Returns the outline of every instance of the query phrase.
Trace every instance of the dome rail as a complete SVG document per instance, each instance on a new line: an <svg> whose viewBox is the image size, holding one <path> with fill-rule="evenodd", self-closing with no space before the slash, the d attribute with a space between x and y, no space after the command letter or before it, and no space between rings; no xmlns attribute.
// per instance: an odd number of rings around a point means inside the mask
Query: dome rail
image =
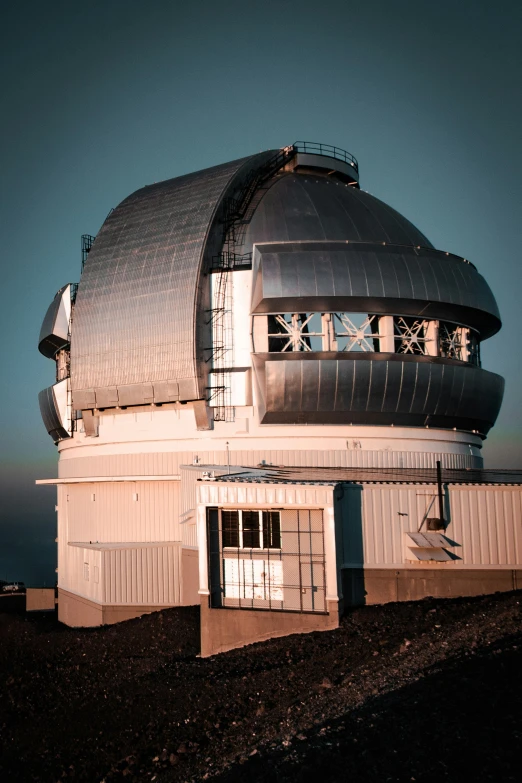
<svg viewBox="0 0 522 783"><path fill-rule="evenodd" d="M359 171L357 159L350 153L338 147L331 145L314 142L304 141L295 141L292 146L298 153L314 154L333 158L344 162L353 167L357 173Z"/></svg>

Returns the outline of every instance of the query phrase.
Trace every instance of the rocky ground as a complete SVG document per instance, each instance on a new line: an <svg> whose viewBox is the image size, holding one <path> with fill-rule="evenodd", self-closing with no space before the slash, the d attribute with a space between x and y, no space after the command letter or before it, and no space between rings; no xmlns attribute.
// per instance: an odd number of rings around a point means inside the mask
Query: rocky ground
<svg viewBox="0 0 522 783"><path fill-rule="evenodd" d="M388 781L516 781L520 775L521 739L522 592L468 599L436 600L354 609L337 631L277 639L207 659L198 658L198 610L191 608L172 609L115 626L82 630L66 628L49 615L0 614L0 721L2 748L0 771L1 781L89 782L138 781L176 782L209 780L214 783L318 780L322 783L350 780L380 783Z"/></svg>

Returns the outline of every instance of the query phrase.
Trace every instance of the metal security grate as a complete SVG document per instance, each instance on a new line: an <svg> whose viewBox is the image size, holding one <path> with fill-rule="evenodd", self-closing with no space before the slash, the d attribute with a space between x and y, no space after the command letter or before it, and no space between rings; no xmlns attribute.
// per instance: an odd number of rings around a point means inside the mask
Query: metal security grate
<svg viewBox="0 0 522 783"><path fill-rule="evenodd" d="M326 613L326 583L323 517L322 510L314 509L285 510L233 509L209 508L207 512L209 579L212 607Z"/></svg>

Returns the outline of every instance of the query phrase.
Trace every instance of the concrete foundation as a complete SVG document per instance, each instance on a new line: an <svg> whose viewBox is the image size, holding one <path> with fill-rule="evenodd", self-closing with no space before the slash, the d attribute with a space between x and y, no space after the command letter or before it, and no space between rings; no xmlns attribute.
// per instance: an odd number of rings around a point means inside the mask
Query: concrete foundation
<svg viewBox="0 0 522 783"><path fill-rule="evenodd" d="M240 609L209 608L208 596L204 595L201 598L201 658L269 639L299 633L331 630L339 626L339 609L337 601L327 601L327 614L267 611Z"/></svg>
<svg viewBox="0 0 522 783"><path fill-rule="evenodd" d="M465 597L510 591L522 587L522 570L504 569L463 569L450 572L448 568L435 569L421 568L405 569L344 569L342 575L344 606L379 604L391 602L419 600L428 597Z"/></svg>
<svg viewBox="0 0 522 783"><path fill-rule="evenodd" d="M135 618L153 612L172 607L159 605L102 605L64 590L58 589L58 620L71 627L92 627L116 623Z"/></svg>
<svg viewBox="0 0 522 783"><path fill-rule="evenodd" d="M187 606L200 604L199 589L199 555L197 549L182 548L182 604Z"/></svg>
<svg viewBox="0 0 522 783"><path fill-rule="evenodd" d="M54 611L56 607L56 593L55 588L27 588L26 593L26 611Z"/></svg>

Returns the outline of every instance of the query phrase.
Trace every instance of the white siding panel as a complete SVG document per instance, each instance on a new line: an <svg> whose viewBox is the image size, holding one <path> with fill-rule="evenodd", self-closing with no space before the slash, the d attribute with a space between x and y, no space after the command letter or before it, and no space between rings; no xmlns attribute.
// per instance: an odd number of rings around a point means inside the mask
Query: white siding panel
<svg viewBox="0 0 522 783"><path fill-rule="evenodd" d="M452 563L450 568L475 567L499 567L516 568L522 561L522 491L521 487L469 486L450 486L446 494L445 507L448 523L446 536L460 545L450 549L461 559ZM407 532L417 530L436 487L379 485L364 485L362 492L362 521L354 524L362 524L365 566L386 567L399 567L410 560L415 561L415 557L409 554ZM438 516L438 507L436 499L429 516Z"/></svg>
<svg viewBox="0 0 522 783"><path fill-rule="evenodd" d="M284 507L296 505L296 495L302 501L298 504L304 507L315 506L322 507L332 504L333 487L320 486L316 487L293 485L286 485L275 487L269 484L242 484L221 483L217 482L199 482L197 489L198 495L198 502L203 505L231 505L253 507Z"/></svg>
<svg viewBox="0 0 522 783"><path fill-rule="evenodd" d="M111 605L177 605L180 601L180 547L176 545L160 545L143 547L102 550L104 577L104 603Z"/></svg>
<svg viewBox="0 0 522 783"><path fill-rule="evenodd" d="M275 465L321 467L436 467L436 460L441 460L445 468L482 468L482 458L466 454L355 449L334 450L245 450L230 451L230 465L256 466L262 462ZM59 462L59 478L98 476L153 475L179 475L181 465L192 465L196 455L202 464L227 465L227 455L225 451L198 451L185 452L150 452L104 455L93 457L62 457Z"/></svg>
<svg viewBox="0 0 522 783"><path fill-rule="evenodd" d="M103 586L101 552L78 546L67 546L66 557L62 558L60 587L90 600L98 602L103 602Z"/></svg>
<svg viewBox="0 0 522 783"><path fill-rule="evenodd" d="M179 526L179 499L180 489L179 482L149 482L98 483L67 485L69 500L67 504L68 516L68 541L115 542L144 541L175 541L181 538Z"/></svg>

